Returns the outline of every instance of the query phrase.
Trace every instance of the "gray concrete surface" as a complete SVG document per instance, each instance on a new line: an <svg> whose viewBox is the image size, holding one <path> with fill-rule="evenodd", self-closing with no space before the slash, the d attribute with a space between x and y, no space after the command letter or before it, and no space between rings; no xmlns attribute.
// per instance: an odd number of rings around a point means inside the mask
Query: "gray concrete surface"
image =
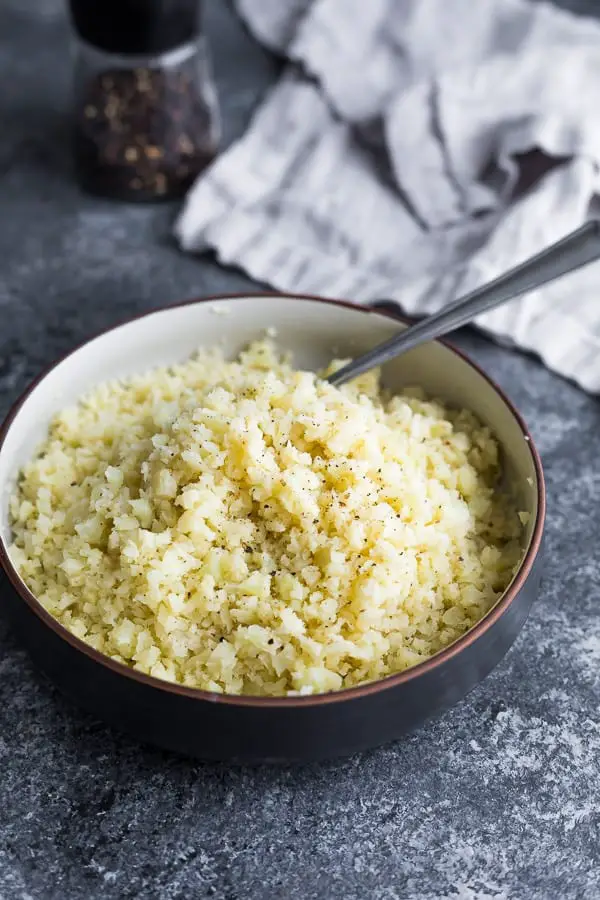
<svg viewBox="0 0 600 900"><path fill-rule="evenodd" d="M344 761L295 770L239 769L187 761L141 746L73 709L33 668L0 614L0 900L80 900L87 898L358 900L498 900L592 900L600 895L600 553L600 408L597 401L546 371L537 361L499 348L468 331L458 340L503 386L528 419L544 457L549 493L546 566L543 593L515 647L494 673L458 707L400 743ZM199 294L243 289L251 284L243 275L178 253L168 234L175 209L117 206L82 196L73 183L68 143L69 73L66 25L60 0L1 0L0 23L0 416L39 368L88 335L135 312ZM207 0L227 141L240 134L257 99L276 75L276 65L245 36L221 0ZM595 2L570 3L579 12L600 12Z"/></svg>

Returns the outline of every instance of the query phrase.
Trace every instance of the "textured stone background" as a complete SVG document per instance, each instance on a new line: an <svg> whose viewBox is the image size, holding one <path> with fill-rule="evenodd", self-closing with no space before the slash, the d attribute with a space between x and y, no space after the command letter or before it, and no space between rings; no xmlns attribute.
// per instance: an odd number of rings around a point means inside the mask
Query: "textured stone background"
<svg viewBox="0 0 600 900"><path fill-rule="evenodd" d="M479 336L466 332L458 340L507 390L529 421L544 457L549 491L547 558L543 592L524 631L504 663L458 707L403 742L349 760L297 770L239 769L190 762L139 746L70 707L33 669L0 616L0 899L71 900L83 898L179 898L329 900L418 900L516 898L520 900L592 899L600 896L600 630L600 563L596 537L600 528L599 402L545 371L536 361L495 347ZM168 236L174 210L115 206L81 197L72 180L67 137L69 72L66 26L60 0L1 0L0 21L0 416L39 368L86 336L133 313L197 294L243 289L250 284L242 275L179 254ZM220 0L207 0L227 141L241 132L256 101L276 74L276 65L248 40ZM568 4L579 12L599 12L595 0Z"/></svg>

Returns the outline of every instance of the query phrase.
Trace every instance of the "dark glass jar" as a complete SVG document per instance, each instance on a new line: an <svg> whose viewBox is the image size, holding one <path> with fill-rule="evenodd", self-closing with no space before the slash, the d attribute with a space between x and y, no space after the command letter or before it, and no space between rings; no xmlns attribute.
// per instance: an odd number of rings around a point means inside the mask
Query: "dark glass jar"
<svg viewBox="0 0 600 900"><path fill-rule="evenodd" d="M75 156L77 172L83 187L92 193L117 199L150 201L181 196L216 154L220 132L217 102L206 47L201 28L201 8L199 0L70 0L71 16L77 39L75 69Z"/></svg>

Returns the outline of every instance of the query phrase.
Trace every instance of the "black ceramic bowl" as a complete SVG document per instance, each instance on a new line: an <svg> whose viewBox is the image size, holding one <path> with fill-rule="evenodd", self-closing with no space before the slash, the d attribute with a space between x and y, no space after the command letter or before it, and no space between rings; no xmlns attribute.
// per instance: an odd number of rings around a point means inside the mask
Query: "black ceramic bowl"
<svg viewBox="0 0 600 900"><path fill-rule="evenodd" d="M9 558L10 529L7 503L19 470L44 437L52 415L101 382L188 358L199 346L222 342L227 353L235 353L270 327L276 328L279 344L292 350L298 364L312 369L327 363L333 354L347 356L366 350L403 327L386 312L317 298L262 294L257 296L213 297L150 313L106 332L80 347L40 376L14 405L0 432L0 561L6 577L2 603L33 659L65 694L100 718L152 744L202 758L243 762L273 761L282 762L306 761L348 754L396 739L431 715L450 707L486 676L502 658L520 631L539 587L545 500L541 463L525 424L501 391L469 360L441 342L426 345L385 366L384 381L392 390L416 383L453 405L469 408L493 429L502 446L506 471L519 497L521 507L530 513L521 568L494 608L462 638L421 665L382 680L330 694L301 697L267 698L218 695L176 685L141 674L100 654L61 627L38 602L19 577Z"/></svg>

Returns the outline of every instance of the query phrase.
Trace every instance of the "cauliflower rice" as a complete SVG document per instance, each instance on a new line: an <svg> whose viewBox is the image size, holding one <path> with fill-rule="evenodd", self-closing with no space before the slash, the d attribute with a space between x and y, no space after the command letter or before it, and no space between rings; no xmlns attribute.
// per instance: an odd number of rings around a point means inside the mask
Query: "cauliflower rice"
<svg viewBox="0 0 600 900"><path fill-rule="evenodd" d="M184 364L98 387L75 407L56 415L39 455L25 466L11 504L13 533L12 560L29 588L64 627L109 657L156 677L215 692L268 695L307 694L336 690L398 672L423 661L470 629L491 607L507 586L521 558L522 524L515 508L495 490L499 475L498 445L469 411L453 411L413 390L386 398L372 372L339 390L309 372L295 370L268 339L251 345L236 361L226 361L218 350L204 351Z"/></svg>

